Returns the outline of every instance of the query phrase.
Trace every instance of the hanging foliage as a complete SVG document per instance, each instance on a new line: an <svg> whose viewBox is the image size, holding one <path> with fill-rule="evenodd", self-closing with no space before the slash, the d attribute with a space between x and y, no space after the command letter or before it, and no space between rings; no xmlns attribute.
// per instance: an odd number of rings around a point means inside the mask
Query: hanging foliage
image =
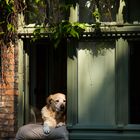
<svg viewBox="0 0 140 140"><path fill-rule="evenodd" d="M17 36L17 30L18 24L17 26L18 20L18 14L23 11L24 7L24 4L22 0L0 0L0 37L6 44L12 41L14 42Z"/></svg>
<svg viewBox="0 0 140 140"><path fill-rule="evenodd" d="M57 25L58 26L52 27L52 31L51 38L53 40L55 48L59 45L60 41L65 38L71 37L79 39L80 35L85 29L86 27L84 23L82 23L76 22L72 23L68 21L62 21L62 22Z"/></svg>

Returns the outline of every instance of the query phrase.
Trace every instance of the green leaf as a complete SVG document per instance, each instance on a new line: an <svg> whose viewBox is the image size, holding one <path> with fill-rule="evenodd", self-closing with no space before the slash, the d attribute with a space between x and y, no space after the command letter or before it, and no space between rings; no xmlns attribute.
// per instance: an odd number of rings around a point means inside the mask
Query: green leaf
<svg viewBox="0 0 140 140"><path fill-rule="evenodd" d="M4 34L4 32L0 32L0 35Z"/></svg>
<svg viewBox="0 0 140 140"><path fill-rule="evenodd" d="M75 38L79 38L79 33L74 30L74 28L72 28L70 32L70 35Z"/></svg>
<svg viewBox="0 0 140 140"><path fill-rule="evenodd" d="M39 0L35 0L35 3L39 3L41 1Z"/></svg>
<svg viewBox="0 0 140 140"><path fill-rule="evenodd" d="M13 27L15 26L9 23L8 25L7 23L7 30L10 31L14 31L15 28Z"/></svg>
<svg viewBox="0 0 140 140"><path fill-rule="evenodd" d="M9 0L5 0L6 4L9 5Z"/></svg>

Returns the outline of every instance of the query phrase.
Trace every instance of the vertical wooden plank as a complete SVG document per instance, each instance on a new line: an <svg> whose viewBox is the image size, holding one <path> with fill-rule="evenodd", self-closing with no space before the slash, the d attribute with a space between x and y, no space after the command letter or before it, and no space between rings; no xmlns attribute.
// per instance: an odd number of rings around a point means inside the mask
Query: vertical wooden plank
<svg viewBox="0 0 140 140"><path fill-rule="evenodd" d="M118 12L116 16L116 20L119 24L123 24L124 20L124 17L123 12L124 8L126 5L124 0L120 0L119 5L119 7Z"/></svg>
<svg viewBox="0 0 140 140"><path fill-rule="evenodd" d="M23 57L23 42L20 38L18 41L18 47L19 45L18 50L18 81L19 79L18 84L19 93L18 98L18 127L22 126L24 122L24 87L23 89L24 85L24 70L23 65L24 67L23 62L24 64Z"/></svg>
<svg viewBox="0 0 140 140"><path fill-rule="evenodd" d="M68 118L67 119L67 126L70 127L74 124L77 123L77 95L78 94L77 87L77 48L76 50L77 46L77 42L76 42L72 40L73 41L68 42L67 57L68 55L67 60L67 102L68 100L67 105L68 108L66 109L68 110L67 113Z"/></svg>
<svg viewBox="0 0 140 140"><path fill-rule="evenodd" d="M121 38L116 41L116 78L117 76L116 83L116 89L117 89L116 93L117 111L116 110L117 114L117 119L118 127L124 127L124 125L128 123L128 44L127 40L125 40Z"/></svg>
<svg viewBox="0 0 140 140"><path fill-rule="evenodd" d="M70 10L70 14L69 21L72 22L78 22L79 20L79 5L77 3L75 7L71 7Z"/></svg>
<svg viewBox="0 0 140 140"><path fill-rule="evenodd" d="M29 103L29 52L28 51L30 50L26 50L25 52L24 50L24 93L25 107L25 123L28 123L29 121L30 108ZM28 47L29 47L27 43L26 45L26 48L29 49Z"/></svg>

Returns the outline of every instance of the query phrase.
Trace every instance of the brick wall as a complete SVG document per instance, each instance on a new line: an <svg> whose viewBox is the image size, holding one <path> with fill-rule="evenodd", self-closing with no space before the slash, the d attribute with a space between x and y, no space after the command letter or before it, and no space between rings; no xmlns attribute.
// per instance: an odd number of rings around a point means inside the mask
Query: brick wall
<svg viewBox="0 0 140 140"><path fill-rule="evenodd" d="M9 46L7 47L2 43L0 43L1 55L1 64L0 83L0 140L4 139L5 140L13 139L15 135L17 123L17 111L16 113L17 108L18 86L18 79L17 74L18 68L17 64L18 54L17 47L9 43Z"/></svg>

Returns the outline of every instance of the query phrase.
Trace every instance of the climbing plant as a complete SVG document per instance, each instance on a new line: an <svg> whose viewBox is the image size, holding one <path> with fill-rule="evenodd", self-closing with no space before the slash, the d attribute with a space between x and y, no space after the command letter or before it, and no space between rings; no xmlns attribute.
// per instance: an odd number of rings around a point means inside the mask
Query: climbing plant
<svg viewBox="0 0 140 140"><path fill-rule="evenodd" d="M0 0L0 39L1 39L6 43L10 43L8 42L12 41L14 42L17 37L17 29L18 25L17 27L18 19L18 14L24 10L24 4L22 0Z"/></svg>
<svg viewBox="0 0 140 140"><path fill-rule="evenodd" d="M0 81L1 87L9 84L9 82L7 80L7 70L10 70L11 72L11 65L13 64L11 60L11 56L14 55L16 56L14 50L13 52L13 47L15 46L18 35L17 33L18 23L18 14L24 11L25 6L23 2L23 0L0 0L0 61Z"/></svg>

